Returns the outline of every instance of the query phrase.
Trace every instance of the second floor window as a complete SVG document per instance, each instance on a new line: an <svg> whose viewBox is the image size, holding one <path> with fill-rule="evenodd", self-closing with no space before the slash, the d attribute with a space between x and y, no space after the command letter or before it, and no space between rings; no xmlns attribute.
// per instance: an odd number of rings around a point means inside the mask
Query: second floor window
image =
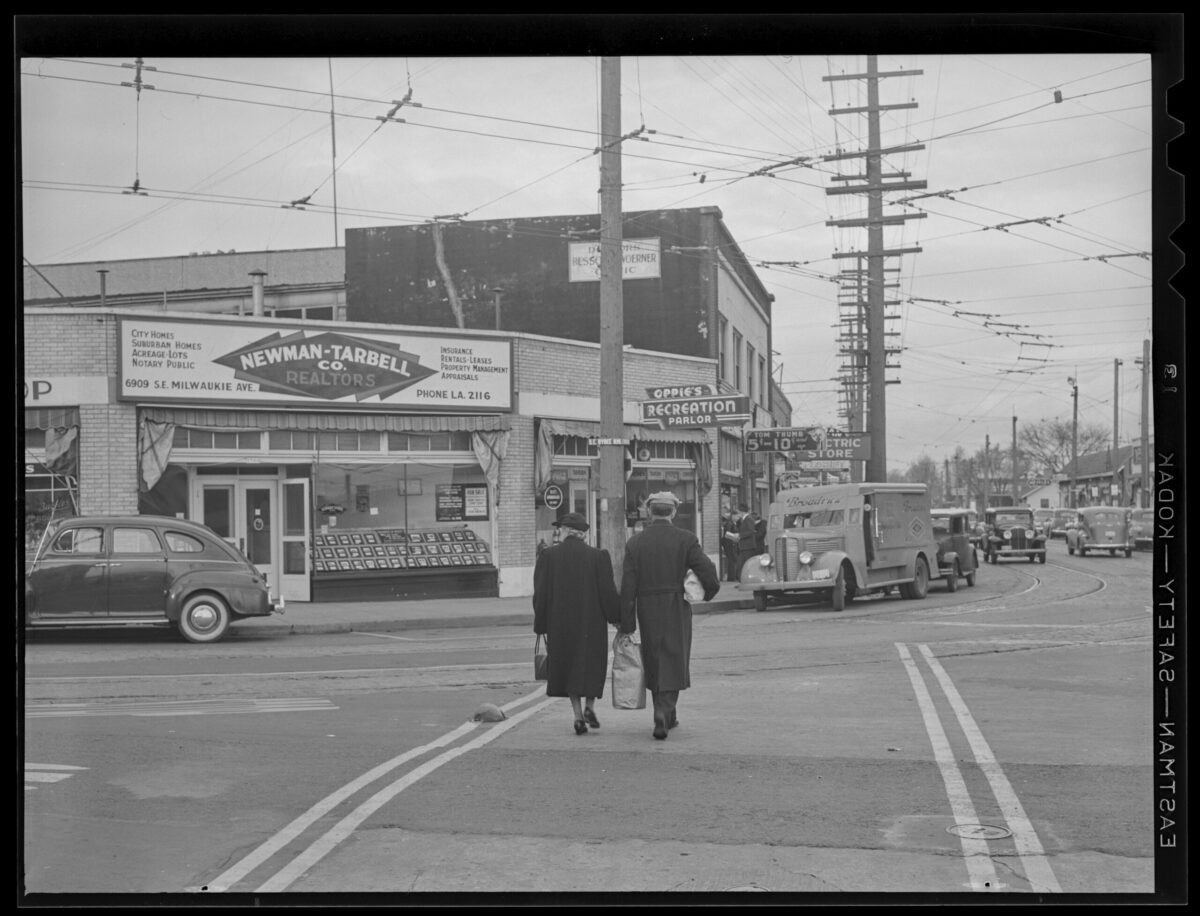
<svg viewBox="0 0 1200 916"><path fill-rule="evenodd" d="M747 389L747 393L751 401L755 401L755 348L751 345L747 344L746 351Z"/></svg>
<svg viewBox="0 0 1200 916"><path fill-rule="evenodd" d="M736 389L741 390L742 386L742 335L735 330L733 333L732 351L733 355L733 374L731 380L732 384Z"/></svg>

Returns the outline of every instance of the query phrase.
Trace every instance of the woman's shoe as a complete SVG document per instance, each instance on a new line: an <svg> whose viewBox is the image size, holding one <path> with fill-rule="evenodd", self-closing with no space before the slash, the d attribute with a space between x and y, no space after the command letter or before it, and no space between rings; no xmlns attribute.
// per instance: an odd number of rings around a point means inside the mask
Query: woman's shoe
<svg viewBox="0 0 1200 916"><path fill-rule="evenodd" d="M600 724L592 708L586 708L583 713L584 719L589 726L596 729L600 728Z"/></svg>
<svg viewBox="0 0 1200 916"><path fill-rule="evenodd" d="M577 735L583 735L588 731L588 727L586 723L583 719L574 719L574 730Z"/></svg>

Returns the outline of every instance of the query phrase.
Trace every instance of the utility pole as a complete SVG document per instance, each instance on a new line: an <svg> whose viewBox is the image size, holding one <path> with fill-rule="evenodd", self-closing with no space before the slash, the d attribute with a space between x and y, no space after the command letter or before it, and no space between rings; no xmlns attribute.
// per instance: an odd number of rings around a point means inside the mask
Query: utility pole
<svg viewBox="0 0 1200 916"><path fill-rule="evenodd" d="M602 57L601 62L600 252L600 391L599 489L598 545L609 551L617 584L621 580L625 539L625 494L624 461L626 451L623 410L623 302L620 84L620 57Z"/></svg>
<svg viewBox="0 0 1200 916"><path fill-rule="evenodd" d="M1118 408L1119 404L1119 367L1124 363L1119 359L1114 359L1114 386L1113 409L1113 439L1114 461L1116 451L1119 447L1119 438L1118 434L1119 414Z"/></svg>
<svg viewBox="0 0 1200 916"><path fill-rule="evenodd" d="M1073 407L1071 479L1071 490L1070 494L1071 508L1078 508L1077 481L1077 437L1078 415L1078 387L1076 378L1069 376L1068 381L1072 387Z"/></svg>
<svg viewBox="0 0 1200 916"><path fill-rule="evenodd" d="M984 483L983 507L984 512L988 508L991 484L990 479L990 434L985 434L984 471Z"/></svg>
<svg viewBox="0 0 1200 916"><path fill-rule="evenodd" d="M924 148L924 144L882 149L880 143L880 112L888 110L916 108L916 102L883 105L879 103L879 80L886 77L921 75L921 70L880 72L876 55L867 57L867 72L822 77L824 81L856 80L865 79L867 83L867 106L829 109L831 115L866 114L868 119L868 149L857 152L840 152L822 157L824 161L865 158L866 174L835 176L834 181L865 179L867 183L827 189L827 194L867 193L868 197L868 218L827 221L827 226L866 226L868 233L867 260L867 312L868 428L871 444L871 455L866 467L866 480L871 481L887 481L885 388L887 363L884 270L884 257L920 252L922 248L884 249L883 226L903 223L906 219L924 217L925 213L883 216L883 194L885 190L924 189L928 183L905 181L909 174L888 175L902 180L883 183L882 156ZM834 257L862 257L862 251L835 252Z"/></svg>
<svg viewBox="0 0 1200 916"><path fill-rule="evenodd" d="M1013 506L1018 505L1018 464L1017 441L1017 418L1015 414L1012 418L1012 490Z"/></svg>
<svg viewBox="0 0 1200 916"><path fill-rule="evenodd" d="M1144 339L1142 361L1141 436L1141 493L1139 501L1141 508L1150 508L1150 464L1148 432L1150 365L1150 339Z"/></svg>

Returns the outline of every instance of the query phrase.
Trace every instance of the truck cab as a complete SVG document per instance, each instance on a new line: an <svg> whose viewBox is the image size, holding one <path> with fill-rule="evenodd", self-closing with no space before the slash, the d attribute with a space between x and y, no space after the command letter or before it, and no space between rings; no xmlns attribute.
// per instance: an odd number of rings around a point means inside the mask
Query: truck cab
<svg viewBox="0 0 1200 916"><path fill-rule="evenodd" d="M857 595L898 586L903 598L925 598L932 571L937 569L937 545L931 520L929 495L924 484L856 483L782 490L768 511L764 553L744 564L738 590L752 592L756 610L764 611L770 600L826 592L833 610L840 611Z"/></svg>

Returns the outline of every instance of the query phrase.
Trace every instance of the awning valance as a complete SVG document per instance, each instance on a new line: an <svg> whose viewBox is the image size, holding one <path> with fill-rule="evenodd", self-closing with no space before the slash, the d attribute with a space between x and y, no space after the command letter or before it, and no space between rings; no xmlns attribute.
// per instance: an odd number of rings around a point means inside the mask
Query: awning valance
<svg viewBox="0 0 1200 916"><path fill-rule="evenodd" d="M232 411L191 408L147 407L140 408L143 418L158 422L167 422L188 428L215 431L258 429L265 430L418 432L489 431L511 429L511 418L507 415L476 416L408 415L373 413L317 413L301 411Z"/></svg>
<svg viewBox="0 0 1200 916"><path fill-rule="evenodd" d="M79 411L77 407L55 407L53 408L24 408L24 429L40 429L44 430L63 427L80 426Z"/></svg>
<svg viewBox="0 0 1200 916"><path fill-rule="evenodd" d="M696 443L708 441L705 429L663 429L627 424L623 426L623 437L629 440ZM596 421L550 418L539 418L540 428L550 435L589 437L598 438L600 434L600 423Z"/></svg>

